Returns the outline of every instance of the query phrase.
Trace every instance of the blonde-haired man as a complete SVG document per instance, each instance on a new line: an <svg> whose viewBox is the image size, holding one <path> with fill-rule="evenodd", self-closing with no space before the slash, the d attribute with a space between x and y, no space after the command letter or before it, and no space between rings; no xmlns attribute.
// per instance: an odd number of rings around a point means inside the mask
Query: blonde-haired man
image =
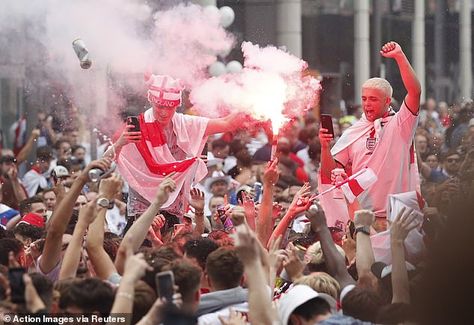
<svg viewBox="0 0 474 325"><path fill-rule="evenodd" d="M389 82L381 78L373 78L366 81L362 87L362 107L365 115L356 123L345 131L343 135L331 149L330 144L333 135L327 133L326 129L321 128L319 135L321 146L321 176L322 180L331 178L331 170L343 167L348 174L352 174L366 167L370 167L374 171L378 178L376 182L358 197L359 204L365 209L374 211L379 221L386 218L387 195L404 192L416 191L418 182L418 174L414 157L413 137L417 125L420 100L421 87L413 69L399 44L392 42L387 42L382 48L380 52L382 56L394 59L397 63L407 93L399 111L395 113L390 107L392 92L392 88Z"/></svg>

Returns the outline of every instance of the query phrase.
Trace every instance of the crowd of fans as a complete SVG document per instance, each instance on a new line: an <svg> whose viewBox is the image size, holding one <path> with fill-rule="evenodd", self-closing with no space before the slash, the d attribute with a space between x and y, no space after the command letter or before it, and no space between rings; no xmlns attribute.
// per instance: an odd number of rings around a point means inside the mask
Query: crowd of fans
<svg viewBox="0 0 474 325"><path fill-rule="evenodd" d="M317 178L321 148L318 140L319 122L312 113L290 124L279 137L276 160L271 161L271 135L265 127L209 137L207 161L208 176L191 190L188 209L182 221L159 209L175 186L169 177L162 182L150 207L139 217L127 217L127 186L117 173L98 182L91 182L87 174L92 168L110 169L111 160L105 159L90 161L89 143L82 143L84 135L78 127L63 129L52 125L53 117L43 113L39 114L40 123L22 147L15 151L3 148L0 160L0 314L59 315L93 314L103 317L104 323L153 324L340 324L452 323L470 310L463 305L463 292L472 297L471 279L468 247L472 245L472 212L462 208L474 200L474 109L472 101L450 105L430 99L422 106L415 141L422 195L426 203L422 228L414 229L408 211L402 211L390 227L392 266L375 261L369 236L361 232L354 234L352 225L339 229L327 227L323 209L310 198L317 190ZM404 243L409 231L419 231L426 246L425 258L417 265L406 265ZM175 287L172 302L165 299L157 292L156 273L172 271ZM334 121L335 140L362 115L360 108L354 106L348 114ZM371 227L375 217L371 211L355 211L353 225ZM25 268L23 298L12 283L12 271ZM97 206L97 198L108 198L109 207ZM29 165L26 158L35 151L35 160Z"/></svg>

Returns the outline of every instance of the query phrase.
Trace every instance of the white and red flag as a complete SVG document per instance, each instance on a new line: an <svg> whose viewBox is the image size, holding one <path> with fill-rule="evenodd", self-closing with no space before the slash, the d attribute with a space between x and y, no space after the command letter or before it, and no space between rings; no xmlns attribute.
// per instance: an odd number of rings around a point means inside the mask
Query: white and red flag
<svg viewBox="0 0 474 325"><path fill-rule="evenodd" d="M199 157L207 140L205 133L208 122L207 118L174 113L171 120L173 140L167 139L162 126L155 120L153 107L139 115L140 129L142 137L140 142L127 144L123 147L117 160L118 170L131 187L149 202L153 201L158 187L164 178L172 172L176 172L173 177L177 187L175 191L171 193L169 199L162 207L164 209L168 208L177 200L186 200L179 195L188 195L192 182L198 182L207 175L207 168L205 164ZM175 107L181 105L181 94L182 86L179 81L169 76L151 75L148 80L148 88L147 97L149 101L159 107ZM178 156L174 156L172 152L179 152ZM184 205L182 208L180 213L184 213Z"/></svg>
<svg viewBox="0 0 474 325"><path fill-rule="evenodd" d="M204 162L197 158L202 150L207 139L204 135L207 125L207 119L198 117L175 113L172 119L174 131L177 135L177 145L186 153L187 159L176 160L171 153L160 125L154 120L152 107L139 116L140 126L142 134L142 139L138 144L132 143L128 144L123 147L117 161L119 172L133 189L150 202L154 199L158 186L166 176L172 172L176 172L173 178L177 186L176 190L170 194L170 199L161 207L165 209L174 202L182 189L188 194L192 181L198 182L207 175L207 168Z"/></svg>
<svg viewBox="0 0 474 325"><path fill-rule="evenodd" d="M353 203L356 198L373 184L377 181L377 176L371 168L365 168L356 173L352 175L344 181L336 185L336 187L340 187L343 191L345 196L349 203Z"/></svg>

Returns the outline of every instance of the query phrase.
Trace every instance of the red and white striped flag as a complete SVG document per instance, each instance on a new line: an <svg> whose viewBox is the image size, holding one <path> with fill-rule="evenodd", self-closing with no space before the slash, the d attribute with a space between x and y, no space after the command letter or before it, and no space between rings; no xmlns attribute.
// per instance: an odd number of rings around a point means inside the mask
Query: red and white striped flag
<svg viewBox="0 0 474 325"><path fill-rule="evenodd" d="M336 187L340 187L343 191L348 201L351 203L363 192L367 189L374 183L377 181L377 176L371 168L365 168L352 175L348 178L342 182L336 185Z"/></svg>

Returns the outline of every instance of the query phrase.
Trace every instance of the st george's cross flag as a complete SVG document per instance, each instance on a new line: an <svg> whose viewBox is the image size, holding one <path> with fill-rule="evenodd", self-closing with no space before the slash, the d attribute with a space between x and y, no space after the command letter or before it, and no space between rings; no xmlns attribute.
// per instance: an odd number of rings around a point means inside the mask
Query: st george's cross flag
<svg viewBox="0 0 474 325"><path fill-rule="evenodd" d="M336 187L340 187L349 203L353 203L356 198L373 184L377 181L377 176L371 168L365 168L352 175L343 182L336 184Z"/></svg>
<svg viewBox="0 0 474 325"><path fill-rule="evenodd" d="M140 128L142 135L140 143L129 143L123 147L117 160L118 169L121 175L136 192L151 203L154 199L159 185L168 174L176 172L173 178L177 187L175 191L171 193L169 199L161 208L166 209L174 203L182 193L189 193L191 183L199 181L207 175L207 168L204 162L198 158L207 140L205 133L207 127L208 119L206 118L175 113L171 120L173 132L176 138L172 145L167 138L162 126L155 119L152 107L139 115ZM152 75L149 83L148 98L151 103L164 107L173 107L181 103L181 92L176 81L170 77ZM177 146L184 155L182 159L175 159L169 145Z"/></svg>

